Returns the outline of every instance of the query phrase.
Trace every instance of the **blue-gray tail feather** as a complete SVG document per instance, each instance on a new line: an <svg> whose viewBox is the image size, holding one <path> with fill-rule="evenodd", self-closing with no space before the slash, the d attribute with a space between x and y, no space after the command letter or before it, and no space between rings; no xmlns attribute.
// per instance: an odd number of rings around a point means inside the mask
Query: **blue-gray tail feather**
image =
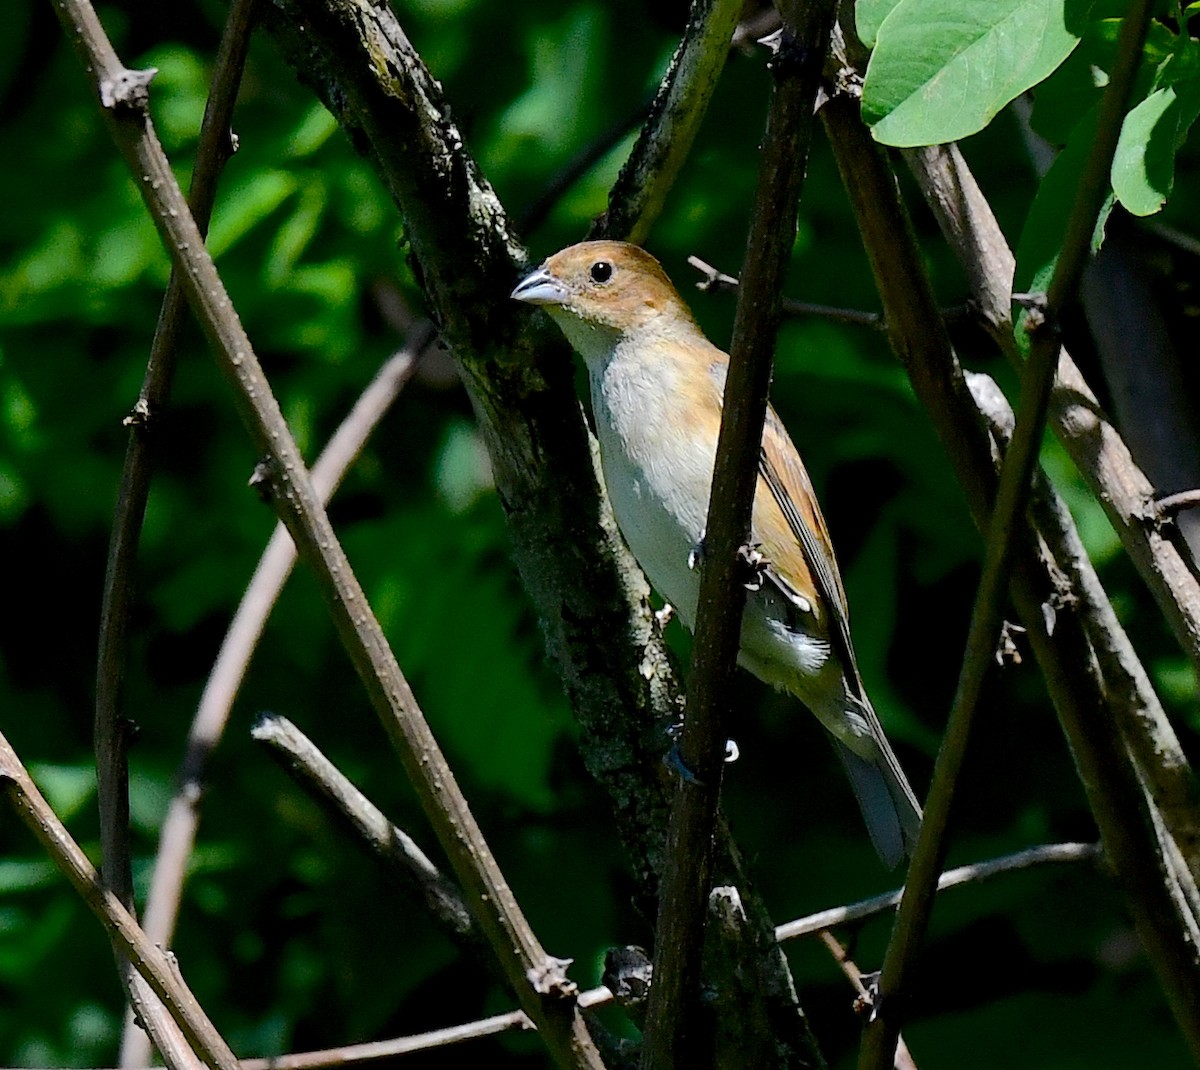
<svg viewBox="0 0 1200 1070"><path fill-rule="evenodd" d="M881 859L889 869L895 868L913 849L920 826L921 812L915 796L893 754L888 751L872 761L859 756L838 739L833 738L835 747L846 771L865 820L871 840Z"/></svg>

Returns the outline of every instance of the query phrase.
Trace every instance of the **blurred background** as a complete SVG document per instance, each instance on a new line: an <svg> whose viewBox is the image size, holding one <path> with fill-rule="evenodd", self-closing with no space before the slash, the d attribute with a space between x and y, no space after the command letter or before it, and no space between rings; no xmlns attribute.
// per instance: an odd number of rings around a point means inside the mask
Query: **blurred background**
<svg viewBox="0 0 1200 1070"><path fill-rule="evenodd" d="M96 635L106 547L127 434L121 423L137 396L168 270L167 259L48 4L14 0L0 14L0 331L0 726L73 834L92 851L98 838L91 740ZM582 767L570 714L512 563L482 444L449 356L431 350L333 503L331 515L406 673L535 929L550 953L574 958L573 978L594 986L608 946L648 942L604 798ZM437 858L436 848L308 577L300 569L277 607L216 754L174 948L192 988L239 1055L267 1055L411 1033L509 1009L512 1003L479 963L465 960L248 737L254 717L268 709L295 720L375 802ZM981 549L945 456L880 331L808 317L789 320L780 337L773 400L808 464L838 548L863 675L903 763L922 794L954 688ZM400 219L373 173L261 34L254 39L234 124L241 146L223 176L209 244L300 445L310 460L423 309ZM1083 867L1034 871L947 895L937 909L908 1040L919 1067L1183 1067L1186 1055L1115 888ZM580 152L612 144L524 235L534 261L580 238L599 210L687 17L684 2L393 0L402 25L444 89L468 143L514 219L529 212ZM124 708L137 727L131 792L136 878L144 890L189 723L225 628L274 523L246 482L257 459L198 331L186 328L142 545ZM832 750L804 711L742 674L736 734L742 757L726 774L726 808L776 922L889 889ZM0 1065L112 1066L123 1004L106 937L10 812L0 812ZM950 864L1001 855L1038 842L1096 838L1069 756L1030 654L993 675L968 759ZM734 298L693 291L689 254L738 273L769 87L762 52L734 52L686 168L648 242L717 344L728 345ZM106 3L97 8L124 62L158 68L151 96L156 127L186 187L225 4L195 0L184 4ZM1044 457L1189 752L1196 754L1200 709L1191 671L1064 453L1050 440ZM831 155L818 134L811 158L787 295L840 308L877 311L871 276ZM818 942L788 945L801 998L831 1064L851 1066L858 1032L850 988ZM1008 112L963 148L1014 245L1038 180ZM1195 353L1197 255L1154 231L1117 220L1175 335ZM403 1061L405 1066L546 1066L536 1039L514 1036ZM905 173L901 175L941 301L960 306L967 288ZM1195 228L1197 155L1184 149L1165 222ZM964 364L997 377L1012 397L1012 375L969 323L955 331ZM859 933L852 951L865 970L877 967L889 926L877 919ZM1075 331L1073 352L1104 397L1086 330ZM1181 379L1196 412L1196 368ZM688 638L673 625L671 643L685 656Z"/></svg>

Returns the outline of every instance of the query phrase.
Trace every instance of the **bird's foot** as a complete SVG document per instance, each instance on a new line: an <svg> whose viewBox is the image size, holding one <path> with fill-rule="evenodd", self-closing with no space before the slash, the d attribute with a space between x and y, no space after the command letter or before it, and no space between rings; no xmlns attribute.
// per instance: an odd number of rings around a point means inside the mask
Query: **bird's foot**
<svg viewBox="0 0 1200 1070"><path fill-rule="evenodd" d="M744 544L737 550L737 562L739 573L739 578L746 589L751 592L756 592L762 589L765 579L765 575L770 563L762 552L761 544Z"/></svg>
<svg viewBox="0 0 1200 1070"><path fill-rule="evenodd" d="M698 778L683 760L680 750L679 743L684 724L680 721L670 725L666 731L671 744L663 759L664 764L688 783L704 786L705 782ZM737 761L740 756L740 749L735 740L727 739L725 746L724 762L728 764Z"/></svg>
<svg viewBox="0 0 1200 1070"><path fill-rule="evenodd" d="M690 570L695 571L702 565L705 554L704 533L702 533L699 541L690 550L687 557L687 565Z"/></svg>

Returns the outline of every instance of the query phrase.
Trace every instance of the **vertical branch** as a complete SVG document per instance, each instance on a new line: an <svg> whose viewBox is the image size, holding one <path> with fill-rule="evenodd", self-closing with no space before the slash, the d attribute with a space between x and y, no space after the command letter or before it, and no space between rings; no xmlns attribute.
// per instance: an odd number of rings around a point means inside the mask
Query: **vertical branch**
<svg viewBox="0 0 1200 1070"><path fill-rule="evenodd" d="M1144 516L1154 491L1066 350L1061 349L1048 420L1116 528L1129 555L1193 663L1200 666L1200 580L1189 569L1177 546ZM1056 560L1078 576L1076 585L1096 608L1085 617L1088 633L1104 666L1111 694L1123 697L1113 703L1122 729L1145 783L1190 872L1193 887L1200 881L1200 785L1144 670L1084 553L1065 541L1052 547ZM1020 367L1020 355L1013 335L1009 297L1015 262L997 222L956 145L910 150L905 155L948 241L955 250L970 281L974 305L1009 362Z"/></svg>
<svg viewBox="0 0 1200 1070"><path fill-rule="evenodd" d="M735 665L745 591L738 579L737 552L747 543L779 312L779 293L795 233L797 205L802 185L819 79L833 24L834 3L815 0L783 5L784 27L772 68L776 83L770 106L736 317L705 539L705 550L686 717L680 748L682 760L696 776L679 780L672 808L668 860L662 886L643 1065L651 1070L704 1065L703 1041L698 1021L698 991L705 911L711 885L712 843L726 739L724 728L729 684Z"/></svg>
<svg viewBox="0 0 1200 1070"><path fill-rule="evenodd" d="M232 388L240 417L262 455L275 507L314 573L340 636L427 815L459 879L507 979L559 1066L601 1068L602 1064L575 1001L575 986L566 978L564 961L548 956L533 933L493 857L391 651L313 487L303 460L186 204L147 113L147 72L131 72L120 63L88 0L59 0L55 7L70 40L96 84L108 126L133 175L162 238L180 272L187 297Z"/></svg>
<svg viewBox="0 0 1200 1070"><path fill-rule="evenodd" d="M103 589L98 651L94 727L103 879L130 912L134 911L129 837L127 723L120 718L120 688L126 657L126 631L133 588L136 556L153 465L151 432L168 395L175 365L176 343L186 303L174 270L167 287L140 396L127 422L130 431L113 524ZM214 201L217 177L233 150L229 127L248 47L254 0L234 0L219 47L211 91L200 130L190 203L202 234L206 231ZM122 955L116 956L130 1002L122 1045L121 1066L144 1066L149 1060L148 1036L135 1027L140 1021L169 1065L191 1066L195 1060L162 1008Z"/></svg>

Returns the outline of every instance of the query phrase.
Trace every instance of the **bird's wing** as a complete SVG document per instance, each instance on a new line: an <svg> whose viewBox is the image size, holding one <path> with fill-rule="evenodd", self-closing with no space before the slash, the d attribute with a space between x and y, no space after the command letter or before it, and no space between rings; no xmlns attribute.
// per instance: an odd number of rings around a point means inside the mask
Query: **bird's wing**
<svg viewBox="0 0 1200 1070"><path fill-rule="evenodd" d="M800 551L806 576L829 615L829 633L850 684L864 700L865 696L855 657L849 629L847 599L833 554L828 530L819 509L811 483L793 443L773 409L768 409L759 464L760 477ZM789 562L786 549L778 563L784 583L800 571L798 562ZM780 550L768 545L765 553L769 563Z"/></svg>

